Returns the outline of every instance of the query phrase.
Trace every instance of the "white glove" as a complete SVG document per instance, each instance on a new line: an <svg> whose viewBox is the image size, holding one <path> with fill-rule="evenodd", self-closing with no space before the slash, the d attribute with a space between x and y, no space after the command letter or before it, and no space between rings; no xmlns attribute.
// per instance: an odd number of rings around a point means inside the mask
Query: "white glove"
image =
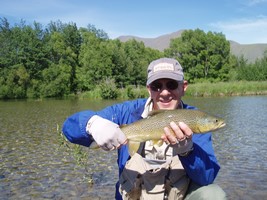
<svg viewBox="0 0 267 200"><path fill-rule="evenodd" d="M125 135L121 130L118 125L108 120L96 115L95 115L90 118L90 119L87 124L87 125L86 129L87 133L91 134L96 143L103 149L107 151L113 150L119 148L122 144L126 144L127 140L126 136Z"/></svg>

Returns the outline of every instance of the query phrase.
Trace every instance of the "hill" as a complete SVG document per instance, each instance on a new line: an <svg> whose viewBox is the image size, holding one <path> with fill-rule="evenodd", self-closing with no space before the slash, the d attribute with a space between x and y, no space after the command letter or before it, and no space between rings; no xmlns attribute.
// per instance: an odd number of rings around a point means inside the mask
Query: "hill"
<svg viewBox="0 0 267 200"><path fill-rule="evenodd" d="M247 58L248 62L254 62L257 58L260 59L264 56L263 55L264 51L267 50L267 44L240 44L234 41L229 41L230 43L230 49L232 54L239 57L243 55L246 60ZM146 47L148 47L162 51L167 48L169 47L170 41L172 39L179 37L181 37L183 30L182 30L168 34L163 35L155 38L143 38L135 36L121 36L117 38L122 42L125 42L131 39L135 39L137 41L142 41Z"/></svg>

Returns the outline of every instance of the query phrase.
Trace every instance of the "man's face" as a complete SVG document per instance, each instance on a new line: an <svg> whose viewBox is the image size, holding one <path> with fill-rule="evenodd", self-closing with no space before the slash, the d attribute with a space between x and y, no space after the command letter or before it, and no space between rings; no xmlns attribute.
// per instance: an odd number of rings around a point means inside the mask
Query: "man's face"
<svg viewBox="0 0 267 200"><path fill-rule="evenodd" d="M180 106L181 98L184 94L187 88L187 81L182 81L178 82L174 80L170 79L158 79L150 84L148 87L147 85L148 91L153 101L153 105L154 105L153 109L157 110L162 109L170 109L168 110L179 108Z"/></svg>

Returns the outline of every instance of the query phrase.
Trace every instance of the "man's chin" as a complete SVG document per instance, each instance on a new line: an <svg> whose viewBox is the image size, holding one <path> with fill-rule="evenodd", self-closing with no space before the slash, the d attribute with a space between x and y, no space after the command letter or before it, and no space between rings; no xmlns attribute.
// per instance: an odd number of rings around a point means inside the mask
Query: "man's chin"
<svg viewBox="0 0 267 200"><path fill-rule="evenodd" d="M174 105L170 102L168 103L160 103L159 106L160 109L171 110L175 109L175 105Z"/></svg>

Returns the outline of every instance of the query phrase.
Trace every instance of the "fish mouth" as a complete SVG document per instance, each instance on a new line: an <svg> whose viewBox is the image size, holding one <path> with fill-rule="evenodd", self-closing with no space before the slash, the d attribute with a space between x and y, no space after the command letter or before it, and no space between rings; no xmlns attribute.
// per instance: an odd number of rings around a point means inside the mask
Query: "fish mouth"
<svg viewBox="0 0 267 200"><path fill-rule="evenodd" d="M223 127L227 125L225 124L227 123L223 122L219 124L218 128L222 128Z"/></svg>
<svg viewBox="0 0 267 200"><path fill-rule="evenodd" d="M211 129L213 130L210 131L217 131L217 130L222 128L227 125L226 124L225 122L221 122L217 124L218 125Z"/></svg>

